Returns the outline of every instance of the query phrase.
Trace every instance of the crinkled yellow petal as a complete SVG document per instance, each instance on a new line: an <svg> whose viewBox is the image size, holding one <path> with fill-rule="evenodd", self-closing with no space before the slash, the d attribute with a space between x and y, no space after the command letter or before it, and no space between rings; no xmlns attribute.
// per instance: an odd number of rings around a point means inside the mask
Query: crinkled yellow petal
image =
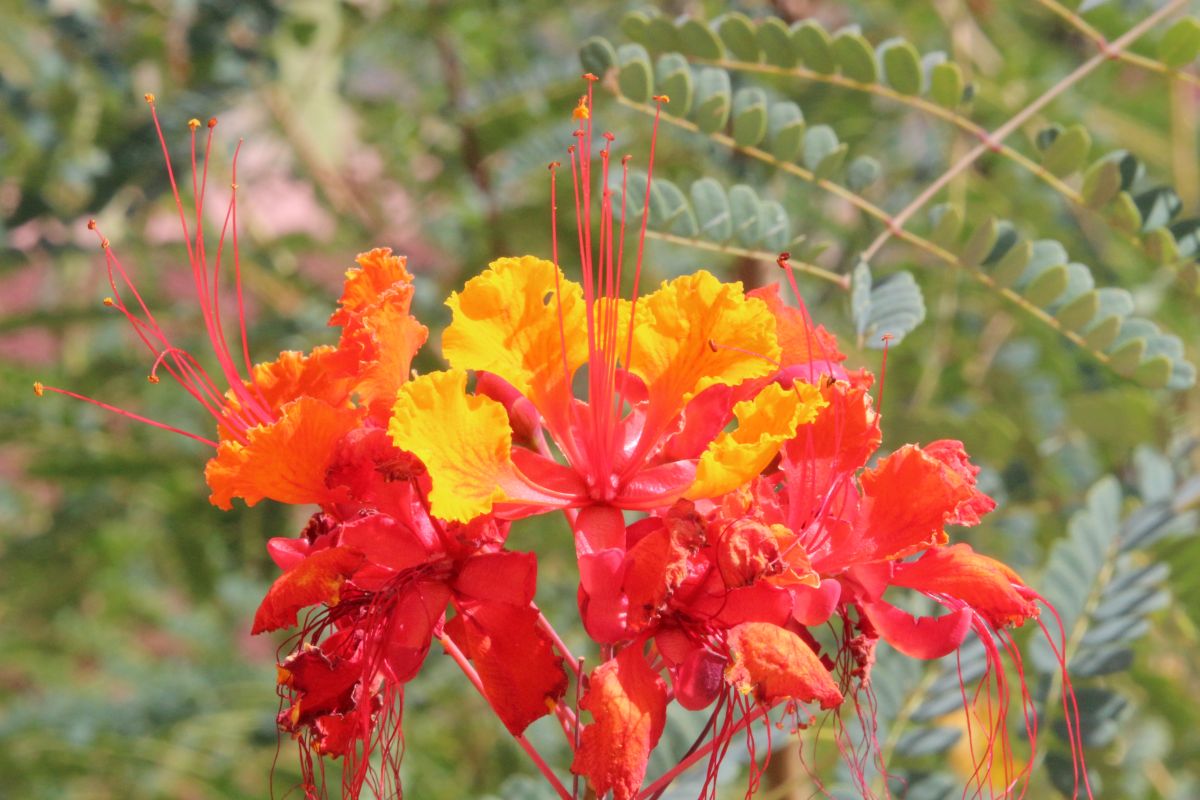
<svg viewBox="0 0 1200 800"><path fill-rule="evenodd" d="M484 396L467 394L467 372L456 369L425 374L406 383L399 390L388 430L394 444L399 448L414 454L422 461L432 481L429 499L433 515L443 520L465 522L491 511L494 503L505 499L504 485L513 481L515 469L510 459L512 435L506 411L501 404Z"/></svg>
<svg viewBox="0 0 1200 800"><path fill-rule="evenodd" d="M581 286L566 279L553 263L531 256L494 260L486 271L467 282L462 291L452 294L447 303L454 318L443 334L442 346L445 357L455 369L486 370L503 378L539 406L555 392L564 388L564 337L567 371L572 372L588 359L585 311Z"/></svg>
<svg viewBox="0 0 1200 800"><path fill-rule="evenodd" d="M771 462L784 442L794 437L799 426L813 422L827 403L816 386L797 380L791 388L774 383L769 384L753 398L736 404L733 411L739 423L734 430L721 433L703 453L698 465L696 479L684 497L691 499L714 497L732 491L756 476Z"/></svg>
<svg viewBox="0 0 1200 800"><path fill-rule="evenodd" d="M767 305L759 299L745 297L741 282L723 283L705 270L663 283L661 288L637 302L630 370L646 382L651 398L674 404L680 409L696 394L715 384L735 385L747 379L764 376L775 370L780 355L775 319Z"/></svg>

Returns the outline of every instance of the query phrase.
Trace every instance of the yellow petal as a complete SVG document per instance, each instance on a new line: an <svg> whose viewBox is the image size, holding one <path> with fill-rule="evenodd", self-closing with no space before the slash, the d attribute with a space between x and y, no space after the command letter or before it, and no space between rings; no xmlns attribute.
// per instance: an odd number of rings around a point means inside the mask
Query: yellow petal
<svg viewBox="0 0 1200 800"><path fill-rule="evenodd" d="M652 397L681 409L686 402L707 387L717 384L735 385L747 379L766 375L775 370L780 354L774 318L765 302L744 295L741 283L723 283L704 270L665 283L658 290L638 301L630 370L645 381Z"/></svg>
<svg viewBox="0 0 1200 800"><path fill-rule="evenodd" d="M512 434L504 406L486 397L466 394L466 371L456 369L423 375L403 385L398 393L388 431L396 446L417 456L428 470L432 483L429 498L433 515L443 520L465 522L492 510L493 504L506 498L502 486L515 480L515 470L510 459Z"/></svg>
<svg viewBox="0 0 1200 800"><path fill-rule="evenodd" d="M792 387L784 387L776 383L769 384L752 399L738 403L733 410L739 424L734 430L721 433L703 453L698 465L696 479L684 497L691 499L714 497L734 490L760 473L773 459L784 442L794 437L800 425L811 423L827 403L816 386L797 380Z"/></svg>
<svg viewBox="0 0 1200 800"><path fill-rule="evenodd" d="M587 360L586 324L582 290L578 284L567 280L553 263L530 256L502 259L490 263L488 270L467 282L462 291L453 294L447 302L454 318L443 335L442 346L444 355L454 369L487 370L506 380L545 411L549 399L565 389L563 336L566 340L566 369L571 373Z"/></svg>

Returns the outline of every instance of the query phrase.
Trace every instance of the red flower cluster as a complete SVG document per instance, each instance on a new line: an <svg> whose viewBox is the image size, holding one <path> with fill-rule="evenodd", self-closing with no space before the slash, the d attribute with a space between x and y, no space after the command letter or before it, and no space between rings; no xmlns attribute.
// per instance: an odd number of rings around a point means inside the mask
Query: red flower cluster
<svg viewBox="0 0 1200 800"><path fill-rule="evenodd" d="M813 719L808 709L836 709L850 701L868 717L871 667L880 640L916 659L952 654L973 630L987 653L985 741L974 780L1003 794L1024 785L1029 771L1015 766L1006 731L1012 667L1030 740L1037 732L1010 629L1038 616L1040 598L1009 567L948 540L946 526L974 526L992 508L959 441L904 446L868 465L882 442L868 371L847 372L834 337L781 299L775 286L747 293L704 272L678 278L639 298L646 215L637 238L632 299L622 299L626 202L617 211L610 188L611 134L599 149L600 176L594 176L590 83L570 161L579 226L580 285L567 279L554 259L499 259L447 301L454 316L441 341L451 368L410 378L411 363L427 332L411 315L412 279L403 260L382 249L360 255L329 324L342 329L337 344L251 367L242 327L242 365L227 346L215 290L225 232L210 271L201 226L202 183L193 234L176 193L206 324L227 388L222 392L189 354L170 345L106 241L102 239L116 306L167 371L213 414L218 428L206 474L216 506L272 500L320 507L298 538L272 539L267 548L281 571L253 620L256 633L301 625L279 667L280 727L300 743L308 796L324 796L319 758L343 759L343 796L397 793L403 692L436 640L453 657L562 798L573 796L522 734L539 717L556 714L574 754L570 769L599 796L654 798L682 770L707 757L710 783L734 736L781 707L800 728ZM537 556L504 548L511 521L557 509L565 512L576 537L579 619L603 658L589 673L568 650L535 605ZM649 757L660 740L670 702L710 715L706 738L673 769L644 786ZM940 616L914 616L894 604L890 592L907 589L943 607ZM562 702L574 677L580 699L575 709ZM236 232L236 200L226 217ZM593 183L604 188L593 210Z"/></svg>

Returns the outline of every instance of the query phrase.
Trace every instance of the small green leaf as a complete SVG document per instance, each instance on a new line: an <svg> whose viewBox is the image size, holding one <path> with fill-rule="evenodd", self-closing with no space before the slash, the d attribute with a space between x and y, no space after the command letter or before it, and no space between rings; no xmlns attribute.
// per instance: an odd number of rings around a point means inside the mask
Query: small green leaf
<svg viewBox="0 0 1200 800"><path fill-rule="evenodd" d="M1121 327L1121 319L1116 316L1108 316L1094 320L1084 335L1085 342L1090 347L1097 350L1102 350L1111 345L1118 335Z"/></svg>
<svg viewBox="0 0 1200 800"><path fill-rule="evenodd" d="M957 63L948 61L933 66L930 72L930 92L932 97L937 104L945 108L954 109L962 103L965 83L962 71Z"/></svg>
<svg viewBox="0 0 1200 800"><path fill-rule="evenodd" d="M1167 30L1159 44L1158 51L1159 59L1172 69L1178 69L1187 65L1200 55L1200 21L1193 17L1185 17L1178 20Z"/></svg>
<svg viewBox="0 0 1200 800"><path fill-rule="evenodd" d="M960 260L966 266L971 268L978 267L986 256L990 253L996 243L999 233L998 221L994 218L990 217L974 230L960 254Z"/></svg>
<svg viewBox="0 0 1200 800"><path fill-rule="evenodd" d="M1147 340L1143 338L1136 338L1126 341L1111 352L1109 365L1116 373L1125 377L1132 377L1135 373L1142 360L1146 347Z"/></svg>
<svg viewBox="0 0 1200 800"><path fill-rule="evenodd" d="M648 31L651 18L650 14L644 11L637 10L626 13L622 18L619 24L621 31L630 39L638 43L646 43L648 36Z"/></svg>
<svg viewBox="0 0 1200 800"><path fill-rule="evenodd" d="M923 79L920 56L916 48L902 37L882 42L877 51L887 82L900 93L907 95L916 95L920 93Z"/></svg>
<svg viewBox="0 0 1200 800"><path fill-rule="evenodd" d="M1067 265L1057 265L1046 269L1041 272L1023 288L1022 293L1026 299L1038 306L1048 306L1066 290L1069 277Z"/></svg>
<svg viewBox="0 0 1200 800"><path fill-rule="evenodd" d="M747 16L739 12L728 12L713 21L712 25L715 29L723 42L735 59L746 62L757 63L760 58L759 47L753 23Z"/></svg>
<svg viewBox="0 0 1200 800"><path fill-rule="evenodd" d="M1161 388L1166 387L1170 379L1172 371L1172 360L1165 356L1159 355L1148 359L1139 364L1133 376L1137 382L1150 388Z"/></svg>
<svg viewBox="0 0 1200 800"><path fill-rule="evenodd" d="M1180 252L1173 234L1167 227L1162 227L1150 231L1144 235L1142 244L1148 256L1160 264L1172 264L1179 260Z"/></svg>
<svg viewBox="0 0 1200 800"><path fill-rule="evenodd" d="M833 38L833 52L844 75L861 83L875 83L878 77L878 69L874 52L866 39L859 32L849 29L844 29Z"/></svg>
<svg viewBox="0 0 1200 800"><path fill-rule="evenodd" d="M874 184L879 179L882 170L879 161L869 156L860 156L851 161L848 167L846 180L849 188L856 192L860 192Z"/></svg>
<svg viewBox="0 0 1200 800"><path fill-rule="evenodd" d="M618 49L618 60L620 64L618 82L620 93L634 102L644 103L649 101L653 93L653 84L651 63L646 49L641 44L625 44Z"/></svg>
<svg viewBox="0 0 1200 800"><path fill-rule="evenodd" d="M732 236L732 218L728 198L724 190L718 182L711 178L702 178L692 184L690 192L693 206L700 229L698 234L707 239L717 242L727 242Z"/></svg>
<svg viewBox="0 0 1200 800"><path fill-rule="evenodd" d="M757 29L757 41L767 63L787 69L794 67L797 62L797 55L793 47L789 28L777 17L768 17L760 22Z"/></svg>
<svg viewBox="0 0 1200 800"><path fill-rule="evenodd" d="M670 102L663 107L666 112L677 117L685 117L691 109L695 88L690 67L684 57L676 52L660 57L655 69L658 91L670 97Z"/></svg>
<svg viewBox="0 0 1200 800"><path fill-rule="evenodd" d="M1121 190L1121 180L1120 167L1118 161L1111 159L1100 159L1093 163L1084 174L1081 192L1084 205L1091 209L1099 209L1110 201Z"/></svg>
<svg viewBox="0 0 1200 800"><path fill-rule="evenodd" d="M677 52L680 48L680 42L676 26L666 17L659 15L651 16L646 32L646 39L643 43L652 51L660 53L666 53Z"/></svg>
<svg viewBox="0 0 1200 800"><path fill-rule="evenodd" d="M754 146L763 140L767 131L767 98L764 91L756 87L738 89L733 101L733 137L737 145L743 147Z"/></svg>
<svg viewBox="0 0 1200 800"><path fill-rule="evenodd" d="M585 72L589 72L601 77L618 62L616 51L608 40L599 36L593 36L584 41L579 50L580 63Z"/></svg>
<svg viewBox="0 0 1200 800"><path fill-rule="evenodd" d="M781 252L788 249L791 243L790 226L790 217L780 203L773 201L765 201L760 204L760 226L761 244L763 248L772 251Z"/></svg>
<svg viewBox="0 0 1200 800"><path fill-rule="evenodd" d="M1127 191L1121 191L1114 198L1110 214L1113 224L1121 231L1131 234L1136 233L1142 228L1142 218L1132 197Z"/></svg>
<svg viewBox="0 0 1200 800"><path fill-rule="evenodd" d="M1060 133L1045 151L1042 160L1046 169L1058 177L1069 175L1080 169L1086 161L1091 145L1091 136L1082 125L1073 125Z"/></svg>
<svg viewBox="0 0 1200 800"><path fill-rule="evenodd" d="M964 221L964 214L959 206L949 203L943 203L931 209L930 214L933 228L929 238L935 243L945 248L952 248L957 243Z"/></svg>
<svg viewBox="0 0 1200 800"><path fill-rule="evenodd" d="M824 159L836 151L839 145L838 137L831 127L824 125L817 125L807 131L804 137L803 155L805 166L814 172Z"/></svg>
<svg viewBox="0 0 1200 800"><path fill-rule="evenodd" d="M897 344L925 319L925 301L911 272L903 271L894 273L870 289L870 302L864 320L858 320L858 336L868 348L881 349L884 344L884 337L889 337L893 344Z"/></svg>
<svg viewBox="0 0 1200 800"><path fill-rule="evenodd" d="M739 184L730 188L728 197L734 235L743 246L750 247L756 246L762 238L760 210L760 202L757 195L752 188L743 184Z"/></svg>
<svg viewBox="0 0 1200 800"><path fill-rule="evenodd" d="M1094 318L1099 308L1099 297L1097 292L1093 290L1080 295L1063 306L1055 316L1058 321L1066 330L1077 330L1081 328Z"/></svg>
<svg viewBox="0 0 1200 800"><path fill-rule="evenodd" d="M802 111L795 103L788 101L772 104L768 114L768 133L771 151L775 158L784 162L792 162L802 150L805 125Z"/></svg>
<svg viewBox="0 0 1200 800"><path fill-rule="evenodd" d="M817 22L808 20L792 28L793 44L804 63L814 71L825 74L834 73L837 67L837 61L833 51L833 43L830 34Z"/></svg>
<svg viewBox="0 0 1200 800"><path fill-rule="evenodd" d="M696 106L693 112L694 119L701 132L712 133L723 129L727 123L732 103L732 97L729 74L723 70L715 68L705 68L698 74L696 92Z"/></svg>
<svg viewBox="0 0 1200 800"><path fill-rule="evenodd" d="M724 48L719 38L713 30L702 22L694 18L686 17L677 22L680 51L685 55L703 59L718 60L724 56Z"/></svg>
<svg viewBox="0 0 1200 800"><path fill-rule="evenodd" d="M1033 255L1033 243L1028 240L1022 240L1013 245L995 265L991 271L992 276L997 285L1003 288L1008 288L1014 285L1023 275Z"/></svg>

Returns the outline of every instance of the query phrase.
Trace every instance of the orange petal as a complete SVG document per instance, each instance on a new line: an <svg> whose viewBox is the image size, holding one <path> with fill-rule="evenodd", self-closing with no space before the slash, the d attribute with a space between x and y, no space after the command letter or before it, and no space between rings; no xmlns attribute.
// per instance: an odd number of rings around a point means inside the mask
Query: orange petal
<svg viewBox="0 0 1200 800"><path fill-rule="evenodd" d="M325 503L337 500L342 493L326 486L326 472L338 441L361 422L361 412L352 408L336 407L312 397L302 397L282 406L280 418L274 424L257 426L248 431L246 445L229 439L221 443L214 458L206 464L205 477L211 489L210 503L229 511L233 497L241 497L250 507L264 498L290 504Z"/></svg>
<svg viewBox="0 0 1200 800"><path fill-rule="evenodd" d="M486 371L496 374L532 400L545 413L556 398L567 395L564 385L569 379L564 374L564 336L566 372L572 374L587 358L586 324L582 290L576 283L567 280L553 263L530 256L494 260L486 271L467 282L462 291L452 295L447 302L454 318L443 334L442 347L445 357L454 368Z"/></svg>
<svg viewBox="0 0 1200 800"><path fill-rule="evenodd" d="M985 618L994 628L1021 624L1027 619L1037 617L1039 612L1038 606L1018 590L1025 585L1018 574L1006 565L994 559L975 553L969 545L960 543L952 546L937 548L928 552L915 562L897 565L891 582L896 585L931 593L951 596L964 601Z"/></svg>
<svg viewBox="0 0 1200 800"><path fill-rule="evenodd" d="M294 351L283 351L275 361L255 365L252 377L253 389L264 398L271 409L277 411L284 404L303 396L314 397L334 406L344 405L348 399L356 364L351 356L330 346L318 346L307 355Z"/></svg>
<svg viewBox="0 0 1200 800"><path fill-rule="evenodd" d="M787 306L779 295L779 284L771 284L748 292L746 296L760 299L766 303L775 319L777 337L781 348L780 362L784 367L817 361L841 362L847 357L838 350L836 338L822 326L811 327L801 310Z"/></svg>
<svg viewBox="0 0 1200 800"><path fill-rule="evenodd" d="M784 443L795 435L799 426L812 422L827 403L815 386L797 380L791 388L774 383L769 384L752 399L738 403L733 409L739 423L735 430L718 435L701 456L694 482L685 495L690 500L713 497L732 491L758 475L770 463Z"/></svg>
<svg viewBox="0 0 1200 800"><path fill-rule="evenodd" d="M348 547L334 547L312 553L296 566L275 580L255 614L252 634L294 626L297 622L297 613L304 608L321 602L331 606L339 602L340 591L345 580L357 570L364 560L363 554Z"/></svg>
<svg viewBox="0 0 1200 800"><path fill-rule="evenodd" d="M687 577L688 551L666 525L642 537L626 554L626 566L622 590L628 601L628 625L631 632L639 632L656 619L667 599Z"/></svg>
<svg viewBox="0 0 1200 800"><path fill-rule="evenodd" d="M393 256L390 248L377 248L356 256L357 267L347 271L342 295L339 301L340 308L332 314L330 325L346 326L385 302L389 302L401 313L409 312L413 292L412 277L406 268L406 258L402 256Z"/></svg>
<svg viewBox="0 0 1200 800"><path fill-rule="evenodd" d="M583 729L580 745L571 768L574 773L585 777L592 790L602 798L611 789L614 800L630 800L635 797L643 781L650 753L658 742L665 724L667 695L665 682L648 665L638 647L630 647L595 669L591 676L587 692L581 702L581 708L591 712L594 722Z"/></svg>
<svg viewBox="0 0 1200 800"><path fill-rule="evenodd" d="M726 679L744 694L754 692L757 699L768 703L783 699L805 702L817 700L822 708L834 708L842 702L842 695L829 672L809 645L797 635L779 626L763 622L748 622L735 626L728 631L727 639L732 661L726 672Z"/></svg>
<svg viewBox="0 0 1200 800"><path fill-rule="evenodd" d="M533 722L550 712L566 691L568 680L562 666L562 658L555 654L548 636L537 627L538 611L533 607L496 603L468 606L446 624L446 631L474 664L483 685L486 698L511 733L517 737Z"/></svg>
<svg viewBox="0 0 1200 800"><path fill-rule="evenodd" d="M747 379L764 376L776 370L780 351L775 331L775 319L764 302L744 296L741 283L723 283L705 270L663 284L661 288L638 301L630 371L645 380L653 403L657 400L668 416L681 409L694 396L707 387L718 384L736 385Z"/></svg>
<svg viewBox="0 0 1200 800"><path fill-rule="evenodd" d="M862 476L865 518L857 558L863 560L897 559L945 542L944 526L960 519L960 507L973 506L980 494L974 485L973 476L968 476L955 464L947 464L939 451L927 453L915 445L905 445L880 461L875 469L865 471Z"/></svg>
<svg viewBox="0 0 1200 800"><path fill-rule="evenodd" d="M368 408L372 417L381 422L389 417L398 389L409 378L413 357L428 338L428 329L398 304L382 304L344 333L340 347L348 347L352 342L356 345L362 359L354 385L354 391Z"/></svg>

